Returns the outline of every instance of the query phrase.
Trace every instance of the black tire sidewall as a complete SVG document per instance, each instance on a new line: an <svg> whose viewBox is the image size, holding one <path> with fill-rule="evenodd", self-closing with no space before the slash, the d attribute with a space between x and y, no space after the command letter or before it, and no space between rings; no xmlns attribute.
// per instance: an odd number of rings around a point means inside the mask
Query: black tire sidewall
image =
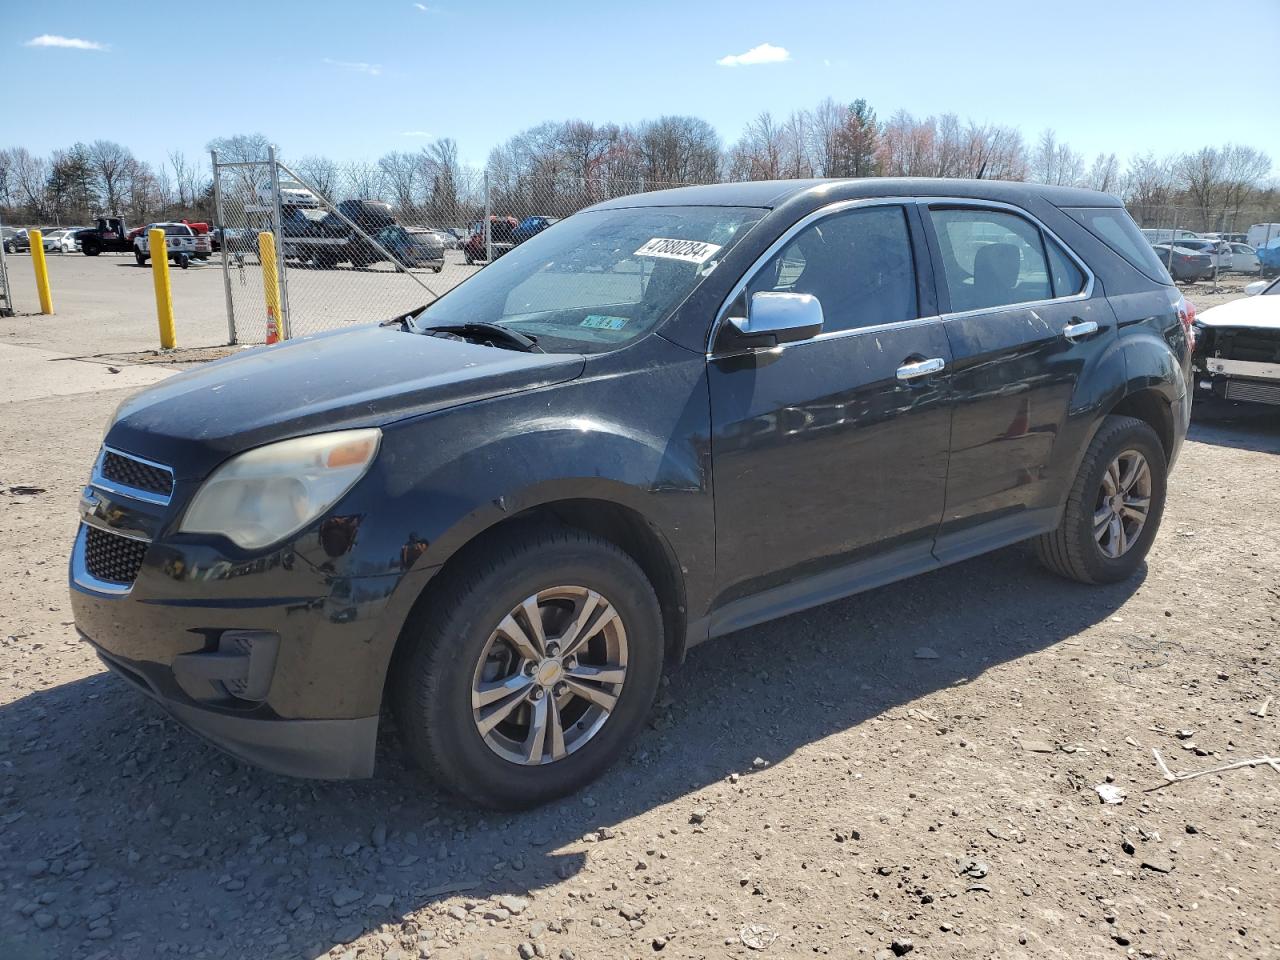
<svg viewBox="0 0 1280 960"><path fill-rule="evenodd" d="M1167 495L1167 464L1163 448L1154 430L1142 421L1132 421L1118 429L1110 432L1100 447L1082 488L1081 509L1068 519L1071 524L1070 535L1079 543L1079 553L1092 580L1099 583L1114 583L1130 578L1143 562L1158 532ZM1109 558L1103 554L1093 534L1093 507L1107 467L1119 454L1130 449L1136 450L1146 458L1152 475L1151 503L1146 522L1138 540L1120 558Z"/></svg>
<svg viewBox="0 0 1280 960"><path fill-rule="evenodd" d="M662 620L656 597L637 567L616 549L588 541L564 543L518 554L479 578L444 619L426 628L441 635L419 637L418 664L405 673L399 721L424 725L430 733L425 764L450 789L491 807L508 808L532 807L580 789L616 761L644 723L656 693L663 662ZM474 671L484 644L503 617L528 597L544 589L562 585L588 586L608 599L619 613L628 637L628 671L619 701L608 720L592 739L561 761L535 767L521 766L496 755L485 743L473 721L471 700ZM420 698L412 686L422 682L421 670L432 670L434 697Z"/></svg>

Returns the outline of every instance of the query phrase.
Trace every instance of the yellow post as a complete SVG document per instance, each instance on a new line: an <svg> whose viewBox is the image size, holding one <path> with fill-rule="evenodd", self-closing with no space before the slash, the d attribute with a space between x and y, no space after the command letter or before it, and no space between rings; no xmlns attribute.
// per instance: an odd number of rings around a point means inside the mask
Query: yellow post
<svg viewBox="0 0 1280 960"><path fill-rule="evenodd" d="M52 302L42 235L38 230L29 230L30 251L35 273L35 278L42 314L51 316L54 312Z"/></svg>
<svg viewBox="0 0 1280 960"><path fill-rule="evenodd" d="M270 231L261 231L258 236L260 262L263 274L263 286L267 315L266 344L273 344L283 339L280 306L279 280L277 270L277 257L274 236Z"/></svg>
<svg viewBox="0 0 1280 960"><path fill-rule="evenodd" d="M162 349L173 349L176 344L176 335L171 292L168 256L165 231L160 228L154 228L149 231L148 236L161 344Z"/></svg>

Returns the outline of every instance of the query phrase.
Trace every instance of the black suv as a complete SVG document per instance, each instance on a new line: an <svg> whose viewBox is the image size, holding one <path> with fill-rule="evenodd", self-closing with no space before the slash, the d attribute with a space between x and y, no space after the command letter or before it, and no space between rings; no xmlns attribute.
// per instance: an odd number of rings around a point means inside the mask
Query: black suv
<svg viewBox="0 0 1280 960"><path fill-rule="evenodd" d="M1168 275L1118 201L1098 192L1011 183L877 179L726 184L644 194L602 203L542 231L425 308L379 325L303 338L178 375L126 401L116 413L85 492L69 571L76 625L108 665L227 751L282 773L333 778L371 775L380 713L389 705L408 753L441 784L486 805L531 806L583 786L620 754L645 720L664 668L680 661L689 645L1030 538L1051 570L1089 584L1119 581L1141 565L1160 524L1168 474L1187 429L1190 314Z"/></svg>

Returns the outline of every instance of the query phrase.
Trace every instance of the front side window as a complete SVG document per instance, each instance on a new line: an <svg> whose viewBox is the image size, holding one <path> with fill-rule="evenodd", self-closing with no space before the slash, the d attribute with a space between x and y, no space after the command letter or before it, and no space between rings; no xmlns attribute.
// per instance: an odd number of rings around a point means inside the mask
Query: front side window
<svg viewBox="0 0 1280 960"><path fill-rule="evenodd" d="M1053 295L1048 266L1039 228L1013 213L981 209L931 209L930 214L937 234L952 311L959 312L1051 299Z"/></svg>
<svg viewBox="0 0 1280 960"><path fill-rule="evenodd" d="M473 322L496 323L536 338L540 347L551 352L605 352L641 336L669 314L711 272L765 211L757 208L688 206L680 207L639 207L584 211L540 231L434 302L414 318L416 327Z"/></svg>
<svg viewBox="0 0 1280 960"><path fill-rule="evenodd" d="M875 206L836 213L804 228L757 272L747 286L747 293L770 292L808 293L816 297L823 307L824 333L915 319L918 315L915 269L905 212L901 206Z"/></svg>

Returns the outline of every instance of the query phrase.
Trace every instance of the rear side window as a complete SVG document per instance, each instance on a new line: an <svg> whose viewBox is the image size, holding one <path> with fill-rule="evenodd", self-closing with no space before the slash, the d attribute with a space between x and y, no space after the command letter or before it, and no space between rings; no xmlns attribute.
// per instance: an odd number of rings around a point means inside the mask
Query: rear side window
<svg viewBox="0 0 1280 960"><path fill-rule="evenodd" d="M1081 293L1085 286L1086 278L1084 273L1080 268L1052 238L1044 237L1055 297L1066 297Z"/></svg>
<svg viewBox="0 0 1280 960"><path fill-rule="evenodd" d="M758 292L791 292L812 294L822 303L825 333L904 321L918 317L914 263L905 212L901 206L875 206L833 214L803 229L757 272L746 288L751 296Z"/></svg>
<svg viewBox="0 0 1280 960"><path fill-rule="evenodd" d="M1118 207L1099 208L1063 208L1065 212L1078 222L1118 254L1151 279L1167 284L1172 283L1164 267L1146 239L1126 211Z"/></svg>
<svg viewBox="0 0 1280 960"><path fill-rule="evenodd" d="M1044 248L1039 228L1017 215L1001 211L962 208L958 209L931 209L930 214L937 234L952 311L958 312L1053 299L1053 292Z"/></svg>

